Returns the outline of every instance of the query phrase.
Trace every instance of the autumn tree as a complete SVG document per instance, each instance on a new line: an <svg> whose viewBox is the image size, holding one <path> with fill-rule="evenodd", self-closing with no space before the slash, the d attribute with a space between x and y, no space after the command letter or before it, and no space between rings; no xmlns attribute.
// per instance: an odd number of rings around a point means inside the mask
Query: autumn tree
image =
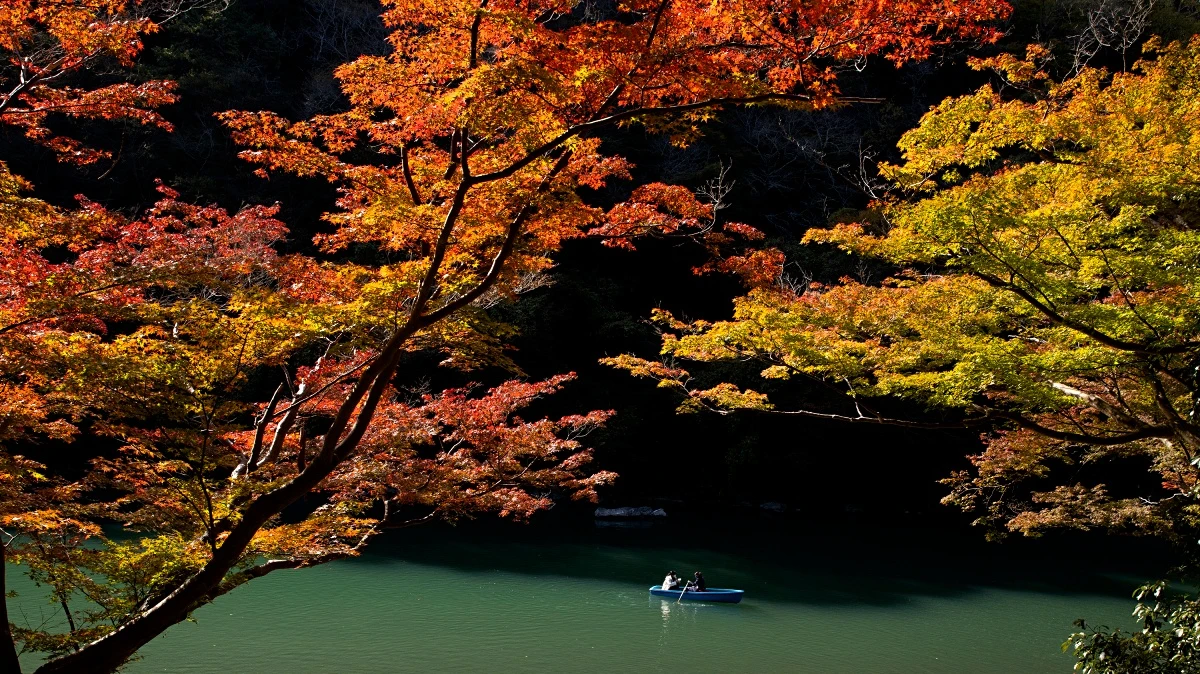
<svg viewBox="0 0 1200 674"><path fill-rule="evenodd" d="M1027 60L1004 56L973 63L1005 75L1004 91L989 86L935 106L900 142L904 162L879 167L893 189L864 214L827 229L810 231L806 238L888 265L895 273L875 285L847 278L832 284L764 283L737 301L730 321L686 323L660 313L666 329L662 362L623 356L609 362L681 392L685 409L750 409L863 423L923 426L943 424L980 426L987 449L971 459L975 469L953 474L946 502L975 513L994 530L1035 534L1054 528L1099 529L1195 538L1199 440L1197 363L1200 357L1197 210L1200 182L1194 158L1200 149L1195 131L1200 120L1200 42L1149 46L1149 57L1128 74L1086 69L1061 84L1050 80L1037 65L1046 52L1032 47ZM832 397L823 407L780 410L761 392L731 383L698 386L683 363L757 359L767 379L807 378L825 383ZM875 410L886 397L909 399L931 411L924 420L891 418ZM1129 475L1130 467L1153 474L1162 487L1132 492L1128 479L1109 485L1102 475Z"/></svg>
<svg viewBox="0 0 1200 674"><path fill-rule="evenodd" d="M588 472L581 437L606 419L606 412L526 422L517 412L567 382L507 383L484 392L460 390L420 395L406 391L398 372L410 352L441 352L448 366L506 365L503 328L490 320L485 307L515 296L552 265L551 256L566 239L591 235L625 248L644 235L692 236L719 254L732 239L759 237L753 228L719 222L714 204L678 185L641 184L626 201L606 209L584 202L578 191L629 177L629 161L604 152L598 133L635 122L686 143L721 106L770 103L814 108L848 101L835 86L839 66L879 57L898 63L924 57L951 38L994 38L986 23L1007 13L1007 5L991 0L852 0L799 5L757 0L723 3L638 0L603 10L571 3L386 1L390 54L360 58L336 70L348 109L294 123L271 113L229 112L221 117L264 178L277 171L330 181L341 195L308 253L277 254L268 244L285 233L270 207L236 213L188 205L171 193L144 217L125 218L84 203L92 228L76 227L80 213L61 218L82 240L67 239L69 272L128 236L131 258L113 258L126 282L118 299L37 282L26 291L79 302L80 310L16 314L16 334L42 343L48 322L63 317L57 363L9 377L53 403L39 423L70 433L59 421L119 440L120 451L97 458L82 477L48 476L10 452L5 523L20 528L20 558L54 591L71 623L65 633L18 632L25 646L59 655L38 672L111 670L199 606L255 577L355 554L386 525L493 510L522 517L549 505L553 491L588 499L612 475ZM775 254L714 259L713 267L769 279ZM94 548L80 547L105 519L126 522L139 537ZM18 254L49 265L48 245L10 217ZM254 397L264 372L277 372L272 396ZM87 495L98 487L121 496L101 503Z"/></svg>

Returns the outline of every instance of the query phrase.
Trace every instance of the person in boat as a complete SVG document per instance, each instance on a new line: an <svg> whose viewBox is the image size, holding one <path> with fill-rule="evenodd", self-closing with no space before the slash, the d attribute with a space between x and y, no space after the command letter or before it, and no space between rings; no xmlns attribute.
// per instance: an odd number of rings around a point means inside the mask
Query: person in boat
<svg viewBox="0 0 1200 674"><path fill-rule="evenodd" d="M691 589L702 592L707 591L706 584L703 574L699 571L694 572L694 578L691 584Z"/></svg>
<svg viewBox="0 0 1200 674"><path fill-rule="evenodd" d="M678 589L680 579L675 571L669 571L662 584L662 590L671 590Z"/></svg>

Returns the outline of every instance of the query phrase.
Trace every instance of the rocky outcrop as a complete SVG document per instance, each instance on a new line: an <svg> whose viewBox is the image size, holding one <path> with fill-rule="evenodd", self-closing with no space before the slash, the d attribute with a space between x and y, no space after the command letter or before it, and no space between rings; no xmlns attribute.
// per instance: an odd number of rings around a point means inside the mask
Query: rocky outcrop
<svg viewBox="0 0 1200 674"><path fill-rule="evenodd" d="M645 506L641 507L596 508L594 515L597 518L636 518L667 517L666 511L661 508L657 509Z"/></svg>

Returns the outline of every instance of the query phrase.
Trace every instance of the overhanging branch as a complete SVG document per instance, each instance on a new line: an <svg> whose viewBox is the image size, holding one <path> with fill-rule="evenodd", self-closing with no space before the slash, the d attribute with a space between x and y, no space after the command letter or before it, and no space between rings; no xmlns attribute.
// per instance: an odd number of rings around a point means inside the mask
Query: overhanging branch
<svg viewBox="0 0 1200 674"><path fill-rule="evenodd" d="M498 279L508 258L514 249L523 226L533 212L534 206L532 202L525 204L511 220L501 247L493 259L489 269L482 280L474 288L434 311L425 315L425 322L432 324L461 309L482 296ZM554 177L566 167L570 160L572 153L568 151L562 154L538 186L535 195L547 192Z"/></svg>
<svg viewBox="0 0 1200 674"><path fill-rule="evenodd" d="M1062 431L1050 428L1021 415L1010 413L993 411L992 415L1011 421L1017 425L1047 437L1068 442L1072 442L1102 446L1116 446L1151 438L1172 438L1175 434L1169 426L1149 426L1130 432L1111 435L1099 435Z"/></svg>
<svg viewBox="0 0 1200 674"><path fill-rule="evenodd" d="M1166 355L1186 353L1200 349L1200 344L1188 343L1172 346L1154 347L1113 337L1085 324L1065 316L1051 308L1021 287L985 273L973 271L971 273L996 288L1012 292L1028 303L1053 322L1081 333L1110 348L1146 355Z"/></svg>
<svg viewBox="0 0 1200 674"><path fill-rule="evenodd" d="M693 111L726 105L742 105L775 101L792 102L812 102L812 96L793 94L771 93L745 97L725 97L709 99L692 103L654 107L644 107L634 108L574 125L530 152L504 169L476 176L475 181L481 183L507 178L558 147L571 138L591 130L604 127L641 116L661 116ZM841 103L881 103L884 99L868 97L839 97L834 102Z"/></svg>

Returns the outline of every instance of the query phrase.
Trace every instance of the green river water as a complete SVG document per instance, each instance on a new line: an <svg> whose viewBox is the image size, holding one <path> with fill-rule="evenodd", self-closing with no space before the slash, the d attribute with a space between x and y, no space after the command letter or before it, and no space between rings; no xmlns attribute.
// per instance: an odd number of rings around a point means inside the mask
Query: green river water
<svg viewBox="0 0 1200 674"><path fill-rule="evenodd" d="M883 530L835 534L795 532L753 523L711 531L656 525L652 528L438 527L397 532L361 557L308 570L280 572L258 580L195 612L195 622L175 626L143 650L143 657L126 668L131 674L277 672L292 674L338 672L654 672L943 673L1008 674L1071 671L1071 660L1058 649L1078 616L1100 623L1127 625L1136 574L1082 574L1094 553L1071 547L992 546L973 538L950 541L933 532ZM687 574L701 568L712 586L740 587L748 591L741 605L679 604L648 596L647 587L658 582L669 567ZM9 586L22 594L9 605L14 619L54 619L55 610L26 579L9 569Z"/></svg>

